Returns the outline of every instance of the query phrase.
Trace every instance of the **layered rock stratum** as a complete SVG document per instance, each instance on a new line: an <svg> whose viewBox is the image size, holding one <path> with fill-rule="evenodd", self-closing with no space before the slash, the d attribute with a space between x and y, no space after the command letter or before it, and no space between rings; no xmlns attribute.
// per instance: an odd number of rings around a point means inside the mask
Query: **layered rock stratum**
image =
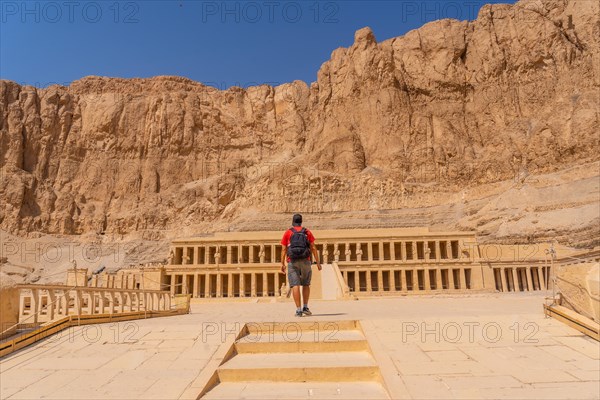
<svg viewBox="0 0 600 400"><path fill-rule="evenodd" d="M446 230L476 229L483 240L507 243L553 240L578 248L599 245L599 211L600 5L596 0L523 0L513 5L485 5L475 21L438 20L401 36L378 43L369 27L356 32L353 46L336 49L319 70L316 81L309 85L300 81L280 85L220 90L178 76L137 79L86 77L66 87L57 85L42 89L0 80L0 229L13 235L82 235L96 241L132 239L161 242L173 237L220 230L280 229L290 223L290 212L302 212L313 229L391 226L425 226Z"/></svg>

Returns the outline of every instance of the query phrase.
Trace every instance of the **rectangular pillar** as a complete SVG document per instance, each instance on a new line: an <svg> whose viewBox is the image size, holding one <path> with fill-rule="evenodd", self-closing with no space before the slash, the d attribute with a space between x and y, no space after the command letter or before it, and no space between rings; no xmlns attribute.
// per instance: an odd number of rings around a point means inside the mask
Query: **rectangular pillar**
<svg viewBox="0 0 600 400"><path fill-rule="evenodd" d="M255 273L251 273L251 297L257 297L256 288L256 275Z"/></svg>
<svg viewBox="0 0 600 400"><path fill-rule="evenodd" d="M409 279L408 278L410 277L411 286L411 290L418 290L418 283L419 282L415 282L415 275L413 268L405 271L405 280L404 278L403 283L405 286L406 290L408 290L408 283ZM416 289L415 287L415 283L416 283Z"/></svg>
<svg viewBox="0 0 600 400"><path fill-rule="evenodd" d="M543 274L543 269L542 267L538 267L537 270L538 277L540 290L545 290L546 288L546 287Z"/></svg>
<svg viewBox="0 0 600 400"><path fill-rule="evenodd" d="M266 273L262 273L263 287L263 297L268 297L268 274Z"/></svg>
<svg viewBox="0 0 600 400"><path fill-rule="evenodd" d="M378 292L380 292L384 291L383 286L383 274L381 269L380 268L377 272L377 279L378 283L377 288Z"/></svg>
<svg viewBox="0 0 600 400"><path fill-rule="evenodd" d="M245 284L244 273L240 273L239 276L240 298L241 297L245 297Z"/></svg>
<svg viewBox="0 0 600 400"><path fill-rule="evenodd" d="M442 275L442 270L439 268L437 268L436 271L436 289L439 290L443 290Z"/></svg>
<svg viewBox="0 0 600 400"><path fill-rule="evenodd" d="M233 297L233 275L234 274L230 273L228 275L228 282L227 293L227 297L229 298Z"/></svg>
<svg viewBox="0 0 600 400"><path fill-rule="evenodd" d="M356 292L360 292L359 279L359 272L358 270L354 270L354 291Z"/></svg>
<svg viewBox="0 0 600 400"><path fill-rule="evenodd" d="M506 275L506 270L505 268L501 268L500 271L501 278L502 290L504 292L508 292L509 290L509 288L507 284Z"/></svg>
<svg viewBox="0 0 600 400"><path fill-rule="evenodd" d="M389 273L390 278L389 279L389 283L390 287L389 290L392 291L396 291L395 272L395 270L390 270Z"/></svg>
<svg viewBox="0 0 600 400"><path fill-rule="evenodd" d="M216 285L216 297L218 298L222 297L222 274L219 272L217 272Z"/></svg>
<svg viewBox="0 0 600 400"><path fill-rule="evenodd" d="M205 293L205 298L209 298L210 297L211 279L211 274L207 273L205 275L205 289L204 287Z"/></svg>
<svg viewBox="0 0 600 400"><path fill-rule="evenodd" d="M467 288L466 283L464 269L462 268L460 268L459 271L460 285L461 289L465 289Z"/></svg>
<svg viewBox="0 0 600 400"><path fill-rule="evenodd" d="M199 283L200 279L198 274L193 274L193 288L192 297L199 297Z"/></svg>
<svg viewBox="0 0 600 400"><path fill-rule="evenodd" d="M401 253L402 261L405 262L406 262L407 258L407 254L406 247L408 242L403 241L402 243L401 241Z"/></svg>
<svg viewBox="0 0 600 400"><path fill-rule="evenodd" d="M517 269L518 268L515 267L511 268L512 272L512 278L515 292L519 291L519 283L518 278Z"/></svg>
<svg viewBox="0 0 600 400"><path fill-rule="evenodd" d="M367 286L366 291L370 293L371 292L372 292L371 272L371 270L367 270L365 276L366 274L366 284Z"/></svg>

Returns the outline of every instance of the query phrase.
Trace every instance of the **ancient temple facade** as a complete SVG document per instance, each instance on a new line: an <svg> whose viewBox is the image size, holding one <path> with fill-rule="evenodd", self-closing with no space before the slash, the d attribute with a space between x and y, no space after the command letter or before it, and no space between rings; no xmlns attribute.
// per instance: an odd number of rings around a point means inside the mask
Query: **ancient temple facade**
<svg viewBox="0 0 600 400"><path fill-rule="evenodd" d="M323 264L331 264L340 272L349 293L364 294L449 290L487 290L485 282L494 279L489 268L484 268L479 261L476 238L473 232L431 232L425 228L404 229L370 229L314 231L319 257ZM286 276L279 273L282 247L280 243L283 232L239 232L233 233L219 233L209 236L184 239L173 241L168 265L165 266L166 284L174 294L189 293L196 297L263 297L280 295L281 287L286 285Z"/></svg>
<svg viewBox="0 0 600 400"><path fill-rule="evenodd" d="M313 289L340 284L339 292L349 296L376 296L408 294L487 292L512 292L546 290L551 287L551 258L550 245L500 245L479 243L475 232L466 231L442 232L431 231L427 228L392 228L384 229L314 230L320 261L325 265L323 273L313 272ZM90 286L129 288L145 290L167 290L173 295L190 295L195 298L278 297L287 294L287 277L280 273L282 247L280 243L283 232L258 231L218 233L174 240L171 244L168 262L164 264L125 268L115 273L88 278ZM558 258L554 254L556 263L563 263L571 259L566 248L560 248ZM326 282L320 277L328 271L332 277Z"/></svg>

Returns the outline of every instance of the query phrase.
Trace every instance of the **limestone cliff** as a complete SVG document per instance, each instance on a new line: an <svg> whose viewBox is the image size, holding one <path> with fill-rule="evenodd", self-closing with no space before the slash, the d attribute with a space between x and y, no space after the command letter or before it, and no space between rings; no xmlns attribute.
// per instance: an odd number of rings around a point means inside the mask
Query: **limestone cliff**
<svg viewBox="0 0 600 400"><path fill-rule="evenodd" d="M430 225L444 229L476 229L499 240L505 237L533 240L555 237L574 245L598 245L598 144L600 73L600 8L597 1L555 0L520 1L515 5L486 5L474 21L440 20L379 44L369 27L357 31L352 47L336 49L318 72L317 81L308 86L303 82L222 91L182 78L126 79L87 77L69 85L40 89L0 80L0 228L19 235L35 231L53 234L143 234L150 239L214 229L243 229L260 221L261 226L282 224L277 214L296 210L313 214L320 226L341 226L335 218L354 220L356 225ZM535 226L542 212L555 212L552 222Z"/></svg>

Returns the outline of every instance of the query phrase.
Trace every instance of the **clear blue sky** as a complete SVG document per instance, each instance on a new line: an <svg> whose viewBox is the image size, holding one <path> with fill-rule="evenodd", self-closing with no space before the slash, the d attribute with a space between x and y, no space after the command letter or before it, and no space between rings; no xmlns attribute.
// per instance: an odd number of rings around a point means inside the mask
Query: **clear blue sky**
<svg viewBox="0 0 600 400"><path fill-rule="evenodd" d="M282 0L264 1L88 1L84 0L30 1L0 1L0 78L44 88L53 83L66 84L88 75L119 77L148 77L160 75L182 76L217 87L246 86L263 83L278 84L295 80L315 81L318 69L336 47L352 45L355 30L370 25L379 41L398 36L429 21L447 17L465 20L475 19L480 6L487 3L511 3L515 1L477 0L443 1L288 1Z"/></svg>

